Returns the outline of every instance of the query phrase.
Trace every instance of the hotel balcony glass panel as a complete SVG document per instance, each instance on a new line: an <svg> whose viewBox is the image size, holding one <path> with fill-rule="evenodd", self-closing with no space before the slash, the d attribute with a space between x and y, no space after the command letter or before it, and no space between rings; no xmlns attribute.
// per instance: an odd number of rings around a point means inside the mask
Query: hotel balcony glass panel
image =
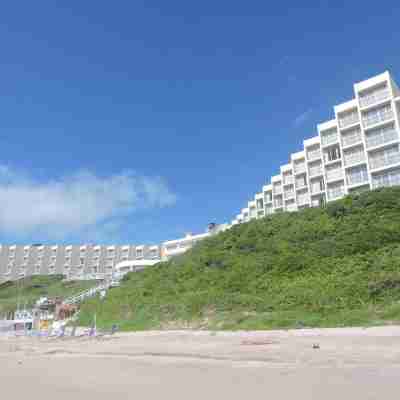
<svg viewBox="0 0 400 400"><path fill-rule="evenodd" d="M293 202L291 203L286 205L286 211L293 212L293 211L297 211L297 206L295 202Z"/></svg>
<svg viewBox="0 0 400 400"><path fill-rule="evenodd" d="M310 188L311 186L311 193L318 193L322 191L324 191L325 187L324 186L324 182L321 178L321 180L317 180L311 181Z"/></svg>
<svg viewBox="0 0 400 400"><path fill-rule="evenodd" d="M294 180L293 176L291 175L283 175L283 183L284 185L293 184Z"/></svg>
<svg viewBox="0 0 400 400"><path fill-rule="evenodd" d="M319 164L311 165L309 167L309 173L310 177L321 175L323 170L322 169L322 165L320 162Z"/></svg>
<svg viewBox="0 0 400 400"><path fill-rule="evenodd" d="M272 193L270 192L265 192L264 197L265 202L267 203L272 202Z"/></svg>
<svg viewBox="0 0 400 400"><path fill-rule="evenodd" d="M342 145L343 147L350 146L356 143L359 143L362 139L362 135L361 130L358 126L357 128L351 130L345 133L342 133Z"/></svg>
<svg viewBox="0 0 400 400"><path fill-rule="evenodd" d="M307 151L307 154L308 160L313 160L321 158L321 152L319 148L317 149L315 149Z"/></svg>
<svg viewBox="0 0 400 400"><path fill-rule="evenodd" d="M270 205L266 207L265 210L265 214L268 215L273 213L273 209L271 205Z"/></svg>
<svg viewBox="0 0 400 400"><path fill-rule="evenodd" d="M363 121L364 127L367 127L378 123L383 122L390 120L394 117L394 114L390 104L385 106L384 106L367 112L363 114Z"/></svg>
<svg viewBox="0 0 400 400"><path fill-rule="evenodd" d="M296 178L296 189L300 189L306 187L307 187L307 180L305 175L303 175L301 176Z"/></svg>
<svg viewBox="0 0 400 400"><path fill-rule="evenodd" d="M359 118L358 111L356 110L342 114L339 118L339 124L340 128L344 128L348 126L352 125L358 122L359 122Z"/></svg>
<svg viewBox="0 0 400 400"><path fill-rule="evenodd" d="M345 166L346 166L358 163L365 161L365 153L363 147L358 147L353 149L344 151L343 155L344 159L344 162Z"/></svg>
<svg viewBox="0 0 400 400"><path fill-rule="evenodd" d="M285 199L294 197L294 190L292 189L288 190L287 189L284 193L284 195Z"/></svg>
<svg viewBox="0 0 400 400"><path fill-rule="evenodd" d="M333 169L327 169L326 172L326 177L327 181L330 181L339 179L343 178L343 172L342 168L337 168Z"/></svg>
<svg viewBox="0 0 400 400"><path fill-rule="evenodd" d="M349 186L368 182L368 173L367 168L364 164L363 166L353 168L349 170L348 170L346 178L347 182Z"/></svg>
<svg viewBox="0 0 400 400"><path fill-rule="evenodd" d="M394 124L390 124L390 125L378 128L366 133L366 144L367 148L378 146L393 141L398 140L399 136Z"/></svg>
<svg viewBox="0 0 400 400"><path fill-rule="evenodd" d="M364 94L360 94L359 99L361 108L362 107L366 107L370 105L378 103L385 100L389 98L391 94L390 93L389 89L385 86L370 92Z"/></svg>
<svg viewBox="0 0 400 400"><path fill-rule="evenodd" d="M275 199L274 203L274 207L277 208L279 208L283 206L283 202L282 198L277 198L279 199Z"/></svg>
<svg viewBox="0 0 400 400"><path fill-rule="evenodd" d="M309 194L306 192L307 193L302 193L297 196L297 202L299 206L302 206L306 204L309 204L310 200Z"/></svg>
<svg viewBox="0 0 400 400"><path fill-rule="evenodd" d="M321 134L321 144L322 146L326 146L337 142L338 140L338 134L336 128L322 133Z"/></svg>
<svg viewBox="0 0 400 400"><path fill-rule="evenodd" d="M339 185L332 185L332 186L327 188L327 193L328 199L332 200L335 199L339 198L343 196L345 192L344 190L344 186L341 184Z"/></svg>
<svg viewBox="0 0 400 400"><path fill-rule="evenodd" d="M398 146L397 146L378 152L373 155L370 156L370 167L371 169L375 169L384 167L400 163L400 155L399 151Z"/></svg>
<svg viewBox="0 0 400 400"><path fill-rule="evenodd" d="M398 185L400 185L400 169L396 169L391 171L372 176L372 187L373 189L381 187L388 187Z"/></svg>
<svg viewBox="0 0 400 400"><path fill-rule="evenodd" d="M294 170L295 174L299 174L305 172L306 172L306 164L303 160L302 162L295 162L294 165Z"/></svg>

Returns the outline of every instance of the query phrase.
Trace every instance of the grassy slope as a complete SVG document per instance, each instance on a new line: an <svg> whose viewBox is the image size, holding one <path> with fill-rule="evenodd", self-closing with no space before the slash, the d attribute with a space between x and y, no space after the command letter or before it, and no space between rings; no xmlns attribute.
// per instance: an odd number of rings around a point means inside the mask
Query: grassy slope
<svg viewBox="0 0 400 400"><path fill-rule="evenodd" d="M99 325L108 326L115 322L125 330L192 326L225 329L259 329L283 327L314 326L367 325L400 320L400 188L391 188L364 193L329 204L326 209L309 209L296 213L282 213L241 225L204 241L180 258L136 274L130 274L120 288L113 289L103 303L95 299L84 304L81 314L81 323L88 323L96 311Z"/></svg>
<svg viewBox="0 0 400 400"><path fill-rule="evenodd" d="M58 275L52 276L35 276L10 284L0 286L0 314L8 311L15 310L18 303L18 298L21 306L28 305L32 305L40 296L55 297L67 297L80 292L95 285L97 283L90 281L62 282L62 276Z"/></svg>

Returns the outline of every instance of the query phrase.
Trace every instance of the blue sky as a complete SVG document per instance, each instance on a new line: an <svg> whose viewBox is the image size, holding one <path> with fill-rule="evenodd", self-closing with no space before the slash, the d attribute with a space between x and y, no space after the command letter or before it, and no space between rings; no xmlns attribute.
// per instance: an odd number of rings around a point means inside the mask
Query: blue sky
<svg viewBox="0 0 400 400"><path fill-rule="evenodd" d="M188 231L203 231L209 221L230 221L247 202L288 159L290 153L301 150L302 140L316 134L316 124L333 116L333 106L352 97L352 84L389 69L400 82L399 28L400 7L396 1L382 1L379 8L346 1L308 1L306 6L297 1L226 1L137 0L111 2L17 1L3 4L0 11L0 134L0 241L4 243L55 242L88 242L151 243L178 237Z"/></svg>

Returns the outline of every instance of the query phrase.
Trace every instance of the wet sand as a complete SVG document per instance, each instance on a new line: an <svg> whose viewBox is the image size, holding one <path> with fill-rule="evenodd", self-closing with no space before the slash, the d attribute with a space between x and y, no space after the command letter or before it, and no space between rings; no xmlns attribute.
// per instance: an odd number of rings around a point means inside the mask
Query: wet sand
<svg viewBox="0 0 400 400"><path fill-rule="evenodd" d="M68 338L60 339L0 337L0 361L1 365L0 384L1 396L5 398L24 399L109 399L118 394L120 398L167 399L291 399L398 399L400 386L400 327L364 328L254 332L151 332L120 334L111 337L95 338Z"/></svg>

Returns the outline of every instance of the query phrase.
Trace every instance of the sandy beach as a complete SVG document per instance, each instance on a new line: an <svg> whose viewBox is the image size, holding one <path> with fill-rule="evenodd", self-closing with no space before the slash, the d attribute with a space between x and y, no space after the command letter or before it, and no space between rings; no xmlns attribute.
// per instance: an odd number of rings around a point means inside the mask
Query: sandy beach
<svg viewBox="0 0 400 400"><path fill-rule="evenodd" d="M180 331L129 333L100 338L44 338L0 337L0 356L1 368L0 385L2 397L17 399L31 398L38 399L109 399L118 394L121 398L170 399L215 399L219 398L240 399L333 399L397 399L400 385L400 327L357 328L254 332L192 332Z"/></svg>

